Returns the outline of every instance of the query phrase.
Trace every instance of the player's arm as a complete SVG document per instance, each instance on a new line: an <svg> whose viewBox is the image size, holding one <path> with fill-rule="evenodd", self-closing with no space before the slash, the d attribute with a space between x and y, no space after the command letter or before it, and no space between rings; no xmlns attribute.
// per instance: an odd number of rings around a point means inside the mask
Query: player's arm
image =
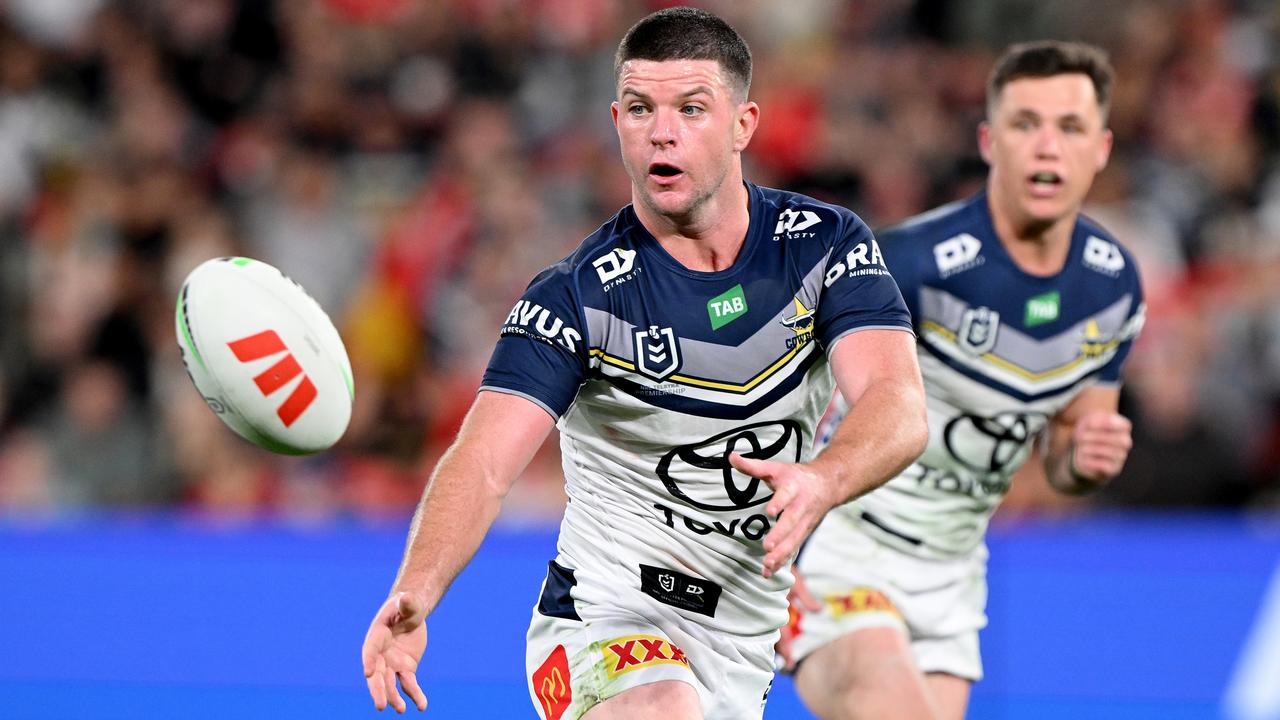
<svg viewBox="0 0 1280 720"><path fill-rule="evenodd" d="M402 713L406 705L396 689L396 678L420 710L427 704L414 676L426 644L425 618L435 607L449 585L474 554L499 511L504 496L553 428L555 419L539 405L521 396L484 390L478 394L456 438L435 469L423 493L410 528L404 556L391 593L372 621L361 653L369 692L379 710L389 704Z"/></svg>
<svg viewBox="0 0 1280 720"><path fill-rule="evenodd" d="M784 566L829 509L876 488L908 466L925 448L928 435L924 392L912 333L896 330L870 329L844 335L828 354L840 390L851 408L833 435L827 448L808 464L790 464L731 456L731 462L741 471L766 480L776 491L766 510L778 520L765 540L765 576Z"/></svg>
<svg viewBox="0 0 1280 720"><path fill-rule="evenodd" d="M902 471L923 452L928 439L927 420L923 386L916 354L914 335L907 332L891 330L867 330L846 335L833 348L830 359L838 386L850 409L834 432L827 447L809 465L832 481L835 495L832 505L838 505L871 491Z"/></svg>
<svg viewBox="0 0 1280 720"><path fill-rule="evenodd" d="M1065 408L1050 420L1042 448L1045 472L1049 482L1055 489L1066 494L1079 495L1095 490L1108 482L1121 471L1132 446L1130 421L1118 413L1119 387L1091 387L1083 391Z"/></svg>

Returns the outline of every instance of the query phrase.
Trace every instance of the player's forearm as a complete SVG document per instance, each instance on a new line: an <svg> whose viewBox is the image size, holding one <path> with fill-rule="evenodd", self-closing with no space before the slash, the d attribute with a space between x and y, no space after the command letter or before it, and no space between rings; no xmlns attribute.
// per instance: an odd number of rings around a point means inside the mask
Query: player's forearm
<svg viewBox="0 0 1280 720"><path fill-rule="evenodd" d="M834 479L838 503L843 503L873 490L901 472L923 452L928 439L927 416L922 388L917 380L882 380L868 387L837 428L828 446L810 465L826 477Z"/></svg>
<svg viewBox="0 0 1280 720"><path fill-rule="evenodd" d="M511 482L510 478L499 477L479 448L455 445L441 459L424 492L411 524L403 560L393 586L393 592L416 591L424 597L428 611L434 608L450 584L475 553L498 513Z"/></svg>

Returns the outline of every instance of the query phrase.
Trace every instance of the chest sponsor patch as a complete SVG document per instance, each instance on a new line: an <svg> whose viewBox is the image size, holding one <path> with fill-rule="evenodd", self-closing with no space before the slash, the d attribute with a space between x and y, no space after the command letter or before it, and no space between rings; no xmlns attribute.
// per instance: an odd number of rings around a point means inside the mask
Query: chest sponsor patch
<svg viewBox="0 0 1280 720"><path fill-rule="evenodd" d="M737 319L747 312L748 308L742 287L740 283L726 292L711 299L707 304L707 310L713 332Z"/></svg>
<svg viewBox="0 0 1280 720"><path fill-rule="evenodd" d="M713 582L668 569L641 564L641 591L664 604L713 618L722 589Z"/></svg>

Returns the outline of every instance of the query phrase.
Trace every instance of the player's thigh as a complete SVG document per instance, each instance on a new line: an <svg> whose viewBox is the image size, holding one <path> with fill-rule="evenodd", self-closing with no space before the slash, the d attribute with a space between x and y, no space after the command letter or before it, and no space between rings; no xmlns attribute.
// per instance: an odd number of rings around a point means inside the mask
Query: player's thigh
<svg viewBox="0 0 1280 720"><path fill-rule="evenodd" d="M874 719L923 720L932 718L932 708L924 677L917 665L907 639L901 629L890 627L870 627L837 637L809 654L796 672L795 686L802 699L813 713L824 720L870 720Z"/></svg>
<svg viewBox="0 0 1280 720"><path fill-rule="evenodd" d="M970 680L947 673L931 672L926 675L926 680L936 711L937 720L965 720L972 682Z"/></svg>
<svg viewBox="0 0 1280 720"><path fill-rule="evenodd" d="M701 703L697 691L688 683L676 680L663 680L633 687L596 705L583 716L583 720L702 720Z"/></svg>

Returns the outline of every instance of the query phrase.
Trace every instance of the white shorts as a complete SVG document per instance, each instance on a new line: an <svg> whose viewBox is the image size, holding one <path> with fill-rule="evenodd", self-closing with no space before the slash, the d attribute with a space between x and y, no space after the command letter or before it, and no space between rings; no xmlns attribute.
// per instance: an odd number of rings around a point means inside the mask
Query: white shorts
<svg viewBox="0 0 1280 720"><path fill-rule="evenodd" d="M713 631L679 616L673 610L642 595L620 589L617 603L604 607L572 600L568 593L573 584L572 573L552 562L527 634L526 669L530 694L541 720L577 720L592 707L632 687L665 680L688 682L699 693L705 720L759 720L773 677L773 645L778 634L746 639Z"/></svg>
<svg viewBox="0 0 1280 720"><path fill-rule="evenodd" d="M921 671L949 674L977 682L983 675L977 632L987 624L986 548L983 544L964 556L939 560L920 558L877 540L878 528L866 526L853 508L845 507L828 514L806 544L797 563L809 592L825 606L820 613L806 613L793 621L794 640L792 652L796 661L845 634L872 627L895 627L907 634Z"/></svg>

